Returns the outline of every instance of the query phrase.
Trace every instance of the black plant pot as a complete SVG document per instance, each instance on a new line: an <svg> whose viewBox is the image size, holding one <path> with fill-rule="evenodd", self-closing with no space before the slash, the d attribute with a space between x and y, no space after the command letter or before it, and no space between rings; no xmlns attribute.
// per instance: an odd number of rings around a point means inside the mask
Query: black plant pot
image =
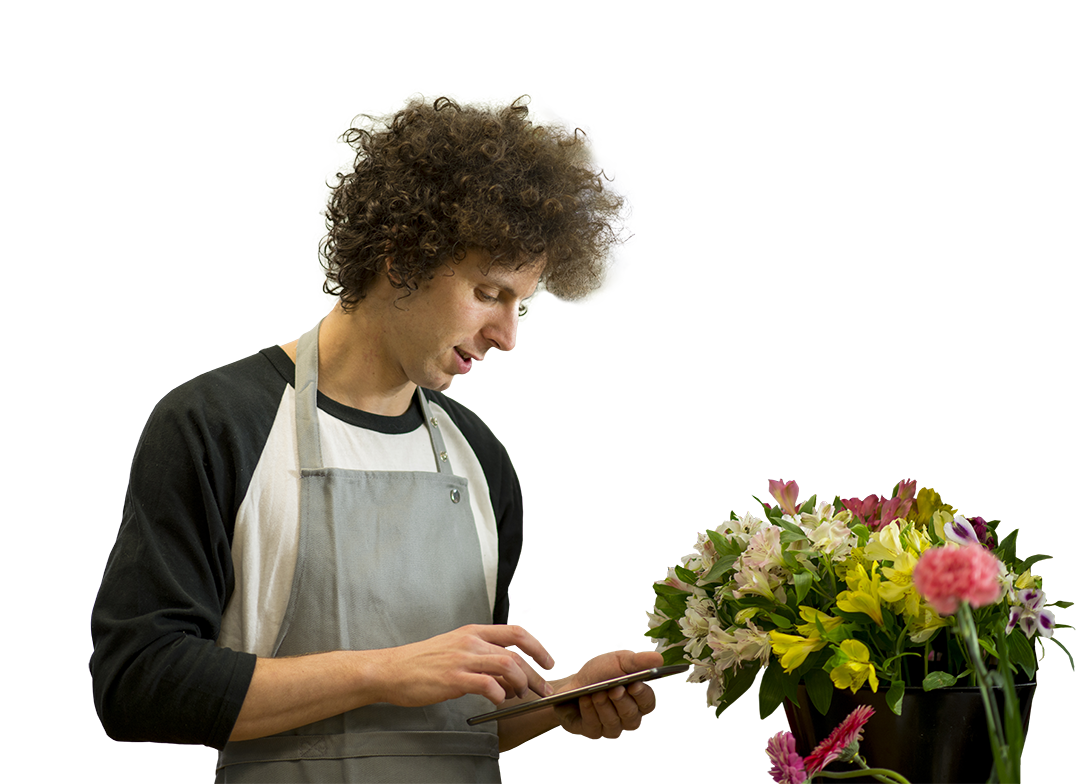
<svg viewBox="0 0 1090 784"><path fill-rule="evenodd" d="M785 711L800 754L804 757L859 705L869 705L876 710L864 728L860 751L870 767L895 770L914 784L986 782L993 763L983 699L977 687L951 687L925 692L919 687L906 687L900 716L893 714L886 704L884 690L874 694L866 685L857 693L835 689L829 711L823 716L808 702L805 687L799 686L799 706L785 701ZM1031 703L1036 686L1034 682L1015 685L1024 729L1028 730ZM827 766L828 770L858 770L857 766L837 762ZM1005 701L1001 690L996 691L1001 712Z"/></svg>

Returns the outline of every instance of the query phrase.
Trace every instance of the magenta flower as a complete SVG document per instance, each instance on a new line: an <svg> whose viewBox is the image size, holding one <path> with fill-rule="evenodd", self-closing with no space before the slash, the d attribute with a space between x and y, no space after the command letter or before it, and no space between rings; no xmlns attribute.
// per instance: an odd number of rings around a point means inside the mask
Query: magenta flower
<svg viewBox="0 0 1090 784"><path fill-rule="evenodd" d="M774 766L769 772L777 784L803 784L808 778L801 756L797 754L795 737L789 732L781 732L770 738L766 751Z"/></svg>
<svg viewBox="0 0 1090 784"><path fill-rule="evenodd" d="M873 708L867 705L861 705L854 709L833 731L826 739L821 742L803 762L808 775L813 775L822 770L829 764L839 758L847 751L849 759L856 754L864 725L875 712Z"/></svg>
<svg viewBox="0 0 1090 784"><path fill-rule="evenodd" d="M979 545L957 546L948 545L924 551L913 572L914 583L919 593L942 615L953 615L964 600L976 608L996 602L1002 594L1002 586L999 579L999 563L996 557Z"/></svg>

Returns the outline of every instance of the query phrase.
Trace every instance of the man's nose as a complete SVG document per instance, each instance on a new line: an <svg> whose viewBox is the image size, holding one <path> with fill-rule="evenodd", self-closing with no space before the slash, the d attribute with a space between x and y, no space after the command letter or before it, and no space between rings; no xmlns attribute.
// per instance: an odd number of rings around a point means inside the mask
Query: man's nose
<svg viewBox="0 0 1090 784"><path fill-rule="evenodd" d="M509 351L515 347L518 322L518 308L516 307L507 308L485 327L484 336L488 342L500 350Z"/></svg>

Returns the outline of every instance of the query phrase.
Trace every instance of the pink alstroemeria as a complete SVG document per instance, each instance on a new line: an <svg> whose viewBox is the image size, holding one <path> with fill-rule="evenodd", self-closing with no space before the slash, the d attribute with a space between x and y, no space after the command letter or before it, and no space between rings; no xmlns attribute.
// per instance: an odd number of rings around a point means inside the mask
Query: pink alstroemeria
<svg viewBox="0 0 1090 784"><path fill-rule="evenodd" d="M912 509L912 501L915 496L911 498L889 498L882 506L882 517L874 528L880 531L893 521L905 518Z"/></svg>
<svg viewBox="0 0 1090 784"><path fill-rule="evenodd" d="M916 489L916 480L902 480L898 485L896 497L902 500L906 499L910 502L915 499Z"/></svg>
<svg viewBox="0 0 1090 784"><path fill-rule="evenodd" d="M777 502L784 515L793 515L797 513L798 509L796 505L799 493L799 487L793 479L785 483L781 480L773 480L769 479L769 492Z"/></svg>
<svg viewBox="0 0 1090 784"><path fill-rule="evenodd" d="M872 494L864 499L855 498L841 499L844 506L857 518L869 527L869 523L873 520L880 507L878 495Z"/></svg>

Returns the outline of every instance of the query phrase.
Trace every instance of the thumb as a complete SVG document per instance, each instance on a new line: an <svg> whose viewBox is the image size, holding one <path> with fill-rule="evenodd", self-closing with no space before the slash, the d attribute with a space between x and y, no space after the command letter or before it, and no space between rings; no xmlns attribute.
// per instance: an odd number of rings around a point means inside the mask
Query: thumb
<svg viewBox="0 0 1090 784"><path fill-rule="evenodd" d="M618 663L622 670L627 673L633 673L663 665L663 658L658 652L652 651L637 652L627 651L621 651L618 656Z"/></svg>

